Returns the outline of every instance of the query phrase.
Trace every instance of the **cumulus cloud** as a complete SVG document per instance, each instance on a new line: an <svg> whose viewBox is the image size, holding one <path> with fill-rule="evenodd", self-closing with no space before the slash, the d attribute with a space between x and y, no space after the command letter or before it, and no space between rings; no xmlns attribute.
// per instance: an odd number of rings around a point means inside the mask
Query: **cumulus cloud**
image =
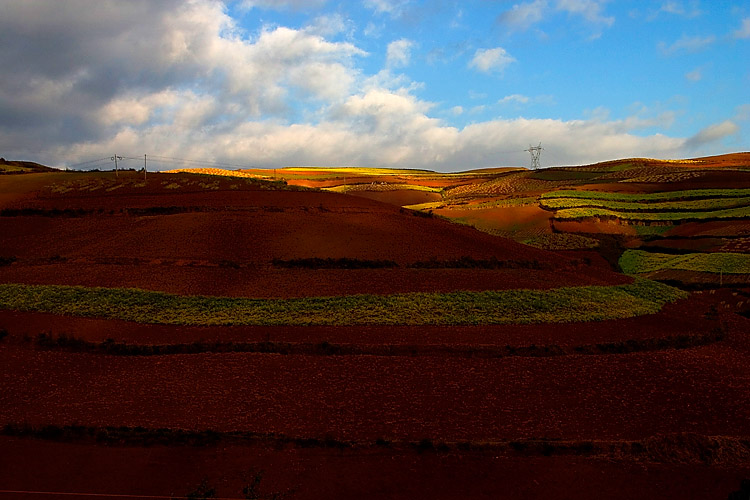
<svg viewBox="0 0 750 500"><path fill-rule="evenodd" d="M408 66L410 60L411 52L414 42L407 39L401 39L389 43L387 47L387 56L386 65L389 67L403 67Z"/></svg>
<svg viewBox="0 0 750 500"><path fill-rule="evenodd" d="M501 47L495 47L497 48L485 49L478 49L469 64L470 67L486 73L493 72L499 72L505 69L510 64L517 61Z"/></svg>
<svg viewBox="0 0 750 500"><path fill-rule="evenodd" d="M740 28L736 30L733 34L734 38L739 39L750 39L750 17L742 19L742 23Z"/></svg>
<svg viewBox="0 0 750 500"><path fill-rule="evenodd" d="M237 120L249 117L287 116L290 111L289 94L301 101L336 101L349 95L357 75L352 58L366 54L350 43L329 41L315 33L282 27L264 29L251 40L243 38L220 4L210 1L183 2L175 0L156 2L134 0L126 3L103 0L93 5L86 0L72 0L68 2L21 2L6 4L0 24L0 56L6 76L0 88L0 130L45 130L47 140L64 142L82 138L95 141L114 131L100 125L143 125L145 120L163 121L170 116L174 101L164 100L164 96L212 94L216 112ZM216 113L204 113L208 120ZM125 110L129 102L134 108Z"/></svg>
<svg viewBox="0 0 750 500"><path fill-rule="evenodd" d="M417 97L419 85L388 67L373 75L364 74L357 63L368 55L354 43L330 41L328 37L346 30L346 23L334 17L297 29L269 25L250 35L237 28L222 4L212 0L128 0L68 0L64 2L6 2L0 22L0 61L4 66L0 84L0 148L4 156L71 164L116 153L157 155L210 160L264 167L299 165L351 165L409 167L455 170L502 165L526 165L528 144L542 141L545 148L543 164L571 164L631 156L675 157L685 148L686 139L634 133L665 117L613 120L603 114L583 120L498 119L456 128L431 115L437 106ZM470 66L484 72L501 71L516 60L501 47L477 50ZM720 139L738 130L731 121L700 132L689 141L692 148ZM391 67L408 64L409 40L391 43L389 58ZM502 100L512 103L536 100L516 93ZM472 115L484 107L465 109L455 106L449 113ZM277 7L293 8L301 2L272 2ZM381 2L395 8L405 2ZM49 152L49 156L37 156L41 148Z"/></svg>
<svg viewBox="0 0 750 500"><path fill-rule="evenodd" d="M740 129L739 126L732 121L728 120L720 123L711 125L703 129L686 141L686 146L692 149L696 149L700 147L720 140L731 135L738 133Z"/></svg>

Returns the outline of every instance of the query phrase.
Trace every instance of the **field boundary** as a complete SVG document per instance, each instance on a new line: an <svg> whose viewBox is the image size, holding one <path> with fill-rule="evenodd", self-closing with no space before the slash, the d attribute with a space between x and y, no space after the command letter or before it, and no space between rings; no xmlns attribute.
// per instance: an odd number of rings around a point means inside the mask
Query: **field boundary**
<svg viewBox="0 0 750 500"><path fill-rule="evenodd" d="M750 462L750 436L710 436L693 433L679 433L651 436L637 440L578 440L539 438L503 440L441 441L427 437L416 440L394 440L384 437L366 441L343 440L331 437L298 437L277 433L261 433L249 431L220 432L211 430L190 430L170 428L151 428L119 426L98 427L78 425L30 425L26 423L6 423L0 430L0 435L18 438L63 442L128 447L170 446L183 447L206 447L230 444L249 446L262 446L348 450L357 450L379 448L399 452L500 454L519 457L582 456L588 457L676 464L744 464Z"/></svg>
<svg viewBox="0 0 750 500"><path fill-rule="evenodd" d="M63 334L57 335L41 333L34 338L24 338L23 342L41 350L71 352L104 355L140 357L218 353L250 353L315 356L354 356L407 357L430 356L470 358L540 357L554 357L574 355L613 355L687 349L719 343L725 339L725 329L719 325L710 332L703 334L685 334L651 338L604 342L571 346L562 346L555 344L504 345L390 344L356 344L352 343L263 341L255 342L212 342L200 341L178 344L146 344L119 342L109 339L99 342L91 341Z"/></svg>

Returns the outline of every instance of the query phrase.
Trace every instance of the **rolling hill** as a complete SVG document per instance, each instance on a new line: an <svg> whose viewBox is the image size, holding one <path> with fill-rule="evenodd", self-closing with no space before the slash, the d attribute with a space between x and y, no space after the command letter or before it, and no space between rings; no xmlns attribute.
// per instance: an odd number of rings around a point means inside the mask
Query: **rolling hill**
<svg viewBox="0 0 750 500"><path fill-rule="evenodd" d="M230 498L261 477L264 494L285 493L293 498L367 497L372 498L540 497L571 498L703 498L729 495L746 476L750 456L749 299L745 245L750 205L750 154L668 162L638 159L542 170L498 169L451 174L389 169L280 169L276 171L187 171L162 173L29 171L0 176L0 468L0 483L7 490L175 495L195 492L202 480Z"/></svg>

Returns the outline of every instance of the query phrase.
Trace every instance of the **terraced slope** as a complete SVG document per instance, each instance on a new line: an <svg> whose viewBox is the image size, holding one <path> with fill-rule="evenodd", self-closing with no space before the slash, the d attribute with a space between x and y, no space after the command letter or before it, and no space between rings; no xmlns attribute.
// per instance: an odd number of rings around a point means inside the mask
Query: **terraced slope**
<svg viewBox="0 0 750 500"><path fill-rule="evenodd" d="M271 180L189 174L98 173L74 174L61 172L0 176L0 449L0 483L7 490L174 496L194 491L203 477L222 497L237 497L250 484L297 498L431 498L552 496L562 498L722 498L745 478L750 457L749 296L743 289L689 293L666 285L616 273L596 254L540 250L487 232L523 234L543 240L552 233L552 212L539 206L539 193L524 191L488 198L445 198L446 206L421 212L345 194L315 191ZM613 164L585 174L566 170L523 177L517 172L470 173L455 181L433 173L420 173L422 185L495 186L515 175L531 183L592 182L593 177L623 171ZM561 237L607 255L606 239L572 232ZM434 213L455 211L486 232L438 218ZM704 223L714 236L742 221ZM341 172L320 172L332 184Z"/></svg>

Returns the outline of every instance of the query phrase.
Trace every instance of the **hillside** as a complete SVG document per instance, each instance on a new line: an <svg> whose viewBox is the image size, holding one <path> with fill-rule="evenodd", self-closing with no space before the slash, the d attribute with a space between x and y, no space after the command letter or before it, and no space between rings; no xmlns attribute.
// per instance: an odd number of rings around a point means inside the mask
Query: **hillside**
<svg viewBox="0 0 750 500"><path fill-rule="evenodd" d="M743 255L750 249L750 152L711 157L681 160L626 159L581 166L547 168L534 171L522 169L492 169L453 174L356 169L277 170L274 175L291 183L318 186L324 189L381 201L439 216L536 247L592 258L601 257L614 269L692 287L708 287L720 285L748 285L750 261L744 256L734 257L725 254ZM632 250L649 253L664 264L659 268L635 269ZM661 254L691 255L692 268L661 258ZM744 263L723 268L721 262L738 259ZM711 262L707 267L698 268L694 262ZM624 256L625 267L619 260Z"/></svg>
<svg viewBox="0 0 750 500"><path fill-rule="evenodd" d="M731 493L746 476L750 454L749 301L743 252L699 247L702 234L741 245L747 206L745 155L693 163L637 160L537 171L506 169L448 174L378 169L280 169L275 172L132 172L35 172L0 177L0 381L0 482L6 490L123 495L194 495L203 481L228 499L261 486L265 499L282 492L291 498L571 498L704 498ZM686 276L719 276L709 290L691 292L643 278L672 272L679 267L681 284ZM691 245L690 252L662 251L672 241ZM608 210L577 217L570 210ZM436 201L401 207L424 196ZM633 229L667 227L671 233Z"/></svg>
<svg viewBox="0 0 750 500"><path fill-rule="evenodd" d="M154 174L145 181L130 171L112 179L102 174L52 174L17 188L0 206L0 229L4 234L0 258L13 259L13 265L0 268L0 279L31 283L142 288L177 293L258 297L281 297L425 291L481 290L623 283L623 279L611 272L542 250L533 249L434 217L421 217L419 213L370 200L333 193L306 190L278 183L187 174ZM465 257L481 263L494 259L502 270L462 269L449 263ZM310 269L310 265L284 265L306 259L333 259L325 273ZM339 259L362 261L359 270L342 270ZM14 178L0 179L0 192L10 193Z"/></svg>

